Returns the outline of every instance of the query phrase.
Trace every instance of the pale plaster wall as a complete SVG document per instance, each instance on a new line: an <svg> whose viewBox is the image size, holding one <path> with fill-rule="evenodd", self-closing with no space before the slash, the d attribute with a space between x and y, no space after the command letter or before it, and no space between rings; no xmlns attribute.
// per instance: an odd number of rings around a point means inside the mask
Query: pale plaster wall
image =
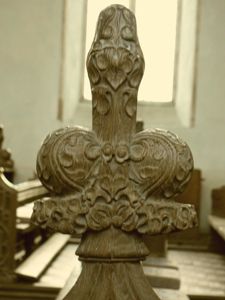
<svg viewBox="0 0 225 300"><path fill-rule="evenodd" d="M8 0L0 0L0 81L1 85L0 92L0 123L4 124L6 137L5 145L11 148L16 165L17 181L22 181L32 176L35 166L36 155L44 136L53 129L64 126L70 121L66 119L62 122L57 120L59 90L61 38L63 1L59 0L22 0L18 1ZM202 0L201 2L197 61L195 122L193 128L186 128L182 126L174 111L168 118L166 113L167 109L163 110L158 119L147 114L145 109L139 109L139 117L144 119L146 127L153 126L165 128L175 132L188 142L193 152L195 167L202 169L203 179L201 229L207 230L207 216L210 211L211 203L210 193L212 188L225 184L225 88L225 44L224 39L225 17L225 0ZM87 103L82 103L74 115L74 123L86 126L91 126L91 110ZM71 78L72 85L76 78ZM79 99L74 99L75 104ZM67 104L66 109L70 112ZM71 107L72 112L75 107ZM175 121L171 121L173 116Z"/></svg>
<svg viewBox="0 0 225 300"><path fill-rule="evenodd" d="M22 181L33 176L37 150L47 132L62 125L56 120L58 105L58 91L60 63L60 48L62 9L62 0L0 0L0 108L0 124L4 125L6 138L5 145L11 149L16 166L16 181Z"/></svg>

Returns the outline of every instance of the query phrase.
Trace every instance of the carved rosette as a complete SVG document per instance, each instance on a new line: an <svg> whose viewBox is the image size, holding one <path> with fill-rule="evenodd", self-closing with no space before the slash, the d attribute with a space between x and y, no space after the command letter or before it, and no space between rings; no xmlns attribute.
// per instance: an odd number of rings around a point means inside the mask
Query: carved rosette
<svg viewBox="0 0 225 300"><path fill-rule="evenodd" d="M175 203L172 199L182 191L190 179L193 166L193 160L189 147L173 133L159 129L142 131L135 134L136 122L137 93L144 69L144 60L138 40L134 15L125 6L113 5L104 10L100 15L94 40L87 59L87 65L91 86L93 101L93 131L79 127L70 127L58 130L47 137L39 152L37 160L37 174L46 188L58 195L47 200L40 200L35 203L32 219L34 223L63 233L82 234L82 240L77 252L83 263L83 271L77 283L65 299L108 299L111 290L110 299L158 299L144 277L139 261L148 255L148 250L142 240L142 234L156 234L188 229L197 225L196 214L193 206ZM91 282L93 276L97 276L105 288L106 296L99 295L98 288L88 287L84 289L84 280ZM125 289L114 278L120 278L124 273ZM140 279L135 276L135 272L140 275ZM136 262L134 267L131 262Z"/></svg>

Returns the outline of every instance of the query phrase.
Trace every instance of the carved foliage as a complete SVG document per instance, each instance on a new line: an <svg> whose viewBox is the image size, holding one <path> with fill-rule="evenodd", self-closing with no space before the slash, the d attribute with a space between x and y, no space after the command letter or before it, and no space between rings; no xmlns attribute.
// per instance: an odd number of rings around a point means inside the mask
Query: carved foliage
<svg viewBox="0 0 225 300"><path fill-rule="evenodd" d="M37 159L37 174L44 185L51 191L58 193L73 191L81 191L84 183L90 173L94 169L93 161L98 157L98 153L94 151L96 146L98 146L96 138L94 133L80 127L75 127L71 128L67 128L58 130L47 136L39 152ZM91 145L93 152L87 159L84 153L86 148L90 147Z"/></svg>
<svg viewBox="0 0 225 300"><path fill-rule="evenodd" d="M56 192L77 190L80 196L71 196L69 201L55 200L45 207L43 215L47 218L47 226L52 228L56 226L58 231L67 232L75 231L80 233L88 228L95 230L102 230L112 225L126 231L136 230L143 233L149 232L153 233L178 229L179 225L174 224L173 218L179 209L169 204L153 202L154 214L147 213L149 205L146 204L153 195L156 199L171 197L180 192L190 178L193 165L191 153L187 145L171 133L161 130L149 130L136 134L130 144L123 143L113 146L110 142L100 143L94 133L81 128L75 127L56 131L46 139L38 155L37 168L39 177L47 188ZM185 218L182 212L177 215L178 219L191 221L186 226L192 226L194 221L193 208L187 208L189 218ZM160 212L162 207L168 209L169 221L163 230L164 218L160 221ZM41 216L42 202L36 205L33 221L38 215ZM120 166L116 173L112 172L108 164L114 162ZM82 226L82 230L76 217L76 211ZM36 223L42 223L39 216ZM128 172L124 171L128 167ZM70 225L66 226L67 221Z"/></svg>
<svg viewBox="0 0 225 300"><path fill-rule="evenodd" d="M46 201L42 200L36 201L32 218L32 222L41 226L47 228L64 233L77 234L82 234L89 229L96 231L100 231L111 227L112 226L127 232L137 231L142 234L150 234L167 233L179 230L185 230L193 227L197 225L197 218L195 210L192 205L179 204L162 200L158 201L152 199L145 201L140 201L140 196L133 192L133 196L130 196L129 188L122 188L122 191L117 191L113 200L110 199L108 194L101 189L96 192L88 190L78 198L71 195L63 198L52 198Z"/></svg>
<svg viewBox="0 0 225 300"><path fill-rule="evenodd" d="M191 152L186 143L185 143L174 134L168 131L157 129L153 130L145 130L135 135L131 143L130 150L130 157L131 161L130 166L130 178L136 182L145 197L154 196L158 198L170 198L183 191L184 187L188 182L190 180L193 168L193 161Z"/></svg>
<svg viewBox="0 0 225 300"><path fill-rule="evenodd" d="M146 198L153 195L159 198L169 198L181 192L187 182L189 181L193 167L193 159L189 147L175 135L167 131L161 130L146 130L135 135L132 139L130 144L121 142L113 146L110 142L99 142L96 136L93 132L87 130L79 127L74 127L56 131L47 137L42 146L38 155L37 166L38 176L47 188L57 193L63 190L69 192L73 190L82 191L85 183L86 184L99 173L99 168L104 164L114 161L120 165L129 162L128 171L130 179L136 184L135 190L139 191ZM103 171L107 175L109 168Z"/></svg>

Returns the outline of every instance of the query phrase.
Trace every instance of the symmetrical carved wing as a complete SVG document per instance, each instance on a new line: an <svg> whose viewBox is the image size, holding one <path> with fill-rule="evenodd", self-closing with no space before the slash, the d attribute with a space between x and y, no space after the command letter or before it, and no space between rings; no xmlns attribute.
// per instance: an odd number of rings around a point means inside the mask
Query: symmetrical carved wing
<svg viewBox="0 0 225 300"><path fill-rule="evenodd" d="M185 143L174 134L168 131L157 129L153 130L146 130L136 134L132 140L130 148L130 177L137 185L143 195L147 198L153 196L156 198L170 198L183 191L185 186L190 180L193 168L193 161L191 152L186 143Z"/></svg>

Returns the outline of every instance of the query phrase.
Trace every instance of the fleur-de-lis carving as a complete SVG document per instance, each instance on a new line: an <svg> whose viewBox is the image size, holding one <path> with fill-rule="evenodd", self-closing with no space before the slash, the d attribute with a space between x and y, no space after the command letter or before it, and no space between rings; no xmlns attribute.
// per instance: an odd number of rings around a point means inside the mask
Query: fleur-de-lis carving
<svg viewBox="0 0 225 300"><path fill-rule="evenodd" d="M187 144L172 133L161 129L147 130L136 133L137 92L144 70L144 60L137 36L135 16L126 8L119 5L113 5L104 10L100 15L94 40L87 58L87 66L92 92L93 126L91 131L80 127L70 127L58 130L49 135L44 142L39 152L37 160L37 171L40 179L47 189L60 195L47 201L37 201L35 205L32 220L37 224L65 233L72 233L83 234L82 242L77 252L81 259L85 261L139 261L149 253L141 239L141 234L149 234L166 233L176 230L182 230L196 226L196 214L193 206L182 204L177 204L170 199L182 191L190 179L193 166L192 154ZM83 291L80 295L77 289L76 299L86 299ZM90 272L89 265L85 265L84 272ZM123 297L115 296L110 299L123 299ZM134 294L142 293L138 287ZM141 295L139 299L148 299ZM92 299L109 299L93 297Z"/></svg>

